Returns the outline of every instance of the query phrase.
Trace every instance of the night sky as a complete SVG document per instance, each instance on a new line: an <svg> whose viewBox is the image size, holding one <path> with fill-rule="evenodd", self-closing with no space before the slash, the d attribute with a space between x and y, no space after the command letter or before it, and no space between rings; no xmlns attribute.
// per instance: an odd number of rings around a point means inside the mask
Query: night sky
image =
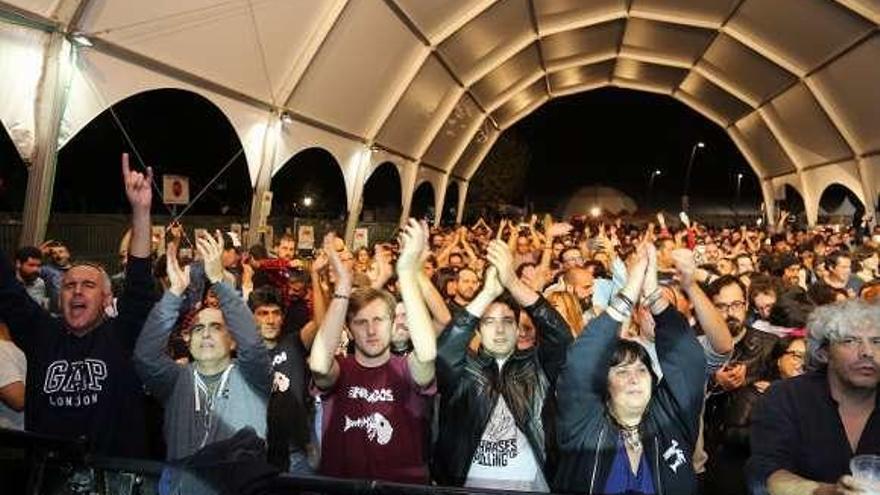
<svg viewBox="0 0 880 495"><path fill-rule="evenodd" d="M729 137L719 126L671 97L615 88L607 88L553 100L512 128L529 145L531 157L527 183L536 206L559 202L560 197L573 192L584 185L608 185L619 189L641 204L645 201L651 170L660 169L661 175L655 179L652 194L652 204L679 204L687 165L693 145L700 140L707 146L696 152L689 191L692 205L709 204L728 205L734 200L737 173L743 173L741 188L741 204L758 205L761 201L757 177Z"/></svg>
<svg viewBox="0 0 880 495"><path fill-rule="evenodd" d="M684 171L694 142L704 141L707 147L698 151L693 170L690 195L695 206L705 202L728 205L733 199L737 173L743 173L741 203L756 205L761 201L756 177L723 129L671 97L610 88L552 100L508 131L528 146L530 165L523 202L532 201L537 207L554 204L583 185L604 184L619 188L640 203L645 199L650 171L659 168L663 174L655 181L652 204L676 204L682 192ZM179 90L156 90L126 99L113 108L144 160L158 172L191 176L191 196L195 195L241 148L233 128L214 105L202 97ZM87 126L60 152L53 207L58 212L114 213L127 211L118 168L119 153L132 150L108 110ZM302 208L300 198L310 194L317 199L310 212L336 218L346 212L341 175L327 152L314 148L298 155L273 179L274 212L289 214ZM242 153L191 210L192 214L215 214L246 215L250 206L250 188L245 159ZM0 210L20 212L26 176L8 136L0 136ZM366 204L377 209L379 219L394 218L393 208L400 194L395 171L385 170L367 185Z"/></svg>

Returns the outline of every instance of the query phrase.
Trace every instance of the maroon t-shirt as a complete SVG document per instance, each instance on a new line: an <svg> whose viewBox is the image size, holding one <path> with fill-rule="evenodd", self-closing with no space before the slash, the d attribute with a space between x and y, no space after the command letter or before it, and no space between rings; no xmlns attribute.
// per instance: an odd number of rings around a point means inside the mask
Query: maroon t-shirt
<svg viewBox="0 0 880 495"><path fill-rule="evenodd" d="M354 356L336 357L340 367L339 378L332 389L322 392L322 448L320 474L333 477L375 479L406 483L428 483L429 477L424 455L430 397L436 393L436 386L420 387L412 380L406 357L392 355L387 363L373 369L358 364Z"/></svg>

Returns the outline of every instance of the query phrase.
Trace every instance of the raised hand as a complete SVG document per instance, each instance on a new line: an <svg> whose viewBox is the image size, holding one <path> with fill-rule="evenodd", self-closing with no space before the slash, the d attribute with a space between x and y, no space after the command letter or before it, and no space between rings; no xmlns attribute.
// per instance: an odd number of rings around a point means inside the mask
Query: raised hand
<svg viewBox="0 0 880 495"><path fill-rule="evenodd" d="M153 173L151 167L147 167L145 174L130 169L129 162L129 155L123 152L121 162L123 177L127 198L133 209L148 212L151 206L152 196L152 187Z"/></svg>
<svg viewBox="0 0 880 495"><path fill-rule="evenodd" d="M311 269L312 273L318 273L329 265L329 258L324 250L320 250L311 265Z"/></svg>
<svg viewBox="0 0 880 495"><path fill-rule="evenodd" d="M416 220L411 218L407 222L399 236L400 251L397 262L397 269L398 273L412 273L418 271L421 267L421 256L424 250L426 237L421 225Z"/></svg>
<svg viewBox="0 0 880 495"><path fill-rule="evenodd" d="M490 262L497 270L497 276L499 280L504 287L509 287L517 279L514 268L512 256L508 245L498 240L490 241L488 246L487 257Z"/></svg>
<svg viewBox="0 0 880 495"><path fill-rule="evenodd" d="M658 212L656 215L657 220L658 224L662 230L666 229L666 225L665 218L664 214L662 212Z"/></svg>
<svg viewBox="0 0 880 495"><path fill-rule="evenodd" d="M683 287L688 287L696 282L697 265L692 251L688 249L676 249L671 252L672 261Z"/></svg>
<svg viewBox="0 0 880 495"><path fill-rule="evenodd" d="M656 248L650 240L645 243L645 247L647 259L647 264L645 272L645 277L643 285L642 294L646 296L653 294L658 288L657 263L657 255Z"/></svg>
<svg viewBox="0 0 880 495"><path fill-rule="evenodd" d="M336 292L346 295L351 291L353 277L351 270L341 259L336 249L337 239L335 233L331 232L325 235L324 240L323 248L328 258L330 266L336 275Z"/></svg>
<svg viewBox="0 0 880 495"><path fill-rule="evenodd" d="M177 256L178 252L178 244L173 242L168 245L166 253L166 269L169 282L169 286L168 291L177 296L181 296L187 288L190 281L189 266L181 269Z"/></svg>
<svg viewBox="0 0 880 495"><path fill-rule="evenodd" d="M505 219L501 219L498 230L496 234L496 239L502 239L504 230L507 225L507 220Z"/></svg>
<svg viewBox="0 0 880 495"><path fill-rule="evenodd" d="M504 287L498 276L498 270L494 265L487 267L484 277L483 287L481 292L489 296L489 300L493 300L501 295L504 291Z"/></svg>
<svg viewBox="0 0 880 495"><path fill-rule="evenodd" d="M210 235L206 235L196 240L198 251L203 261L206 275L210 282L213 284L220 282L223 278L222 253L223 240L222 235L219 230L215 231L216 239Z"/></svg>
<svg viewBox="0 0 880 495"><path fill-rule="evenodd" d="M635 301L640 293L646 276L646 272L649 264L649 258L648 249L651 244L644 241L637 246L635 254L635 260L630 266L627 277L627 283L622 291L631 301Z"/></svg>
<svg viewBox="0 0 880 495"><path fill-rule="evenodd" d="M685 226L688 230L691 226L691 222L686 212L682 211L681 213L680 211L679 217L681 221Z"/></svg>
<svg viewBox="0 0 880 495"><path fill-rule="evenodd" d="M548 227L547 232L547 237L550 239L554 239L565 235L572 231L573 228L571 224L564 222L554 223Z"/></svg>
<svg viewBox="0 0 880 495"><path fill-rule="evenodd" d="M425 262L429 259L432 253L430 246L430 231L426 221L422 220L420 223L421 230L423 235L423 241L422 239L423 246L421 254L420 252L419 263L422 268Z"/></svg>

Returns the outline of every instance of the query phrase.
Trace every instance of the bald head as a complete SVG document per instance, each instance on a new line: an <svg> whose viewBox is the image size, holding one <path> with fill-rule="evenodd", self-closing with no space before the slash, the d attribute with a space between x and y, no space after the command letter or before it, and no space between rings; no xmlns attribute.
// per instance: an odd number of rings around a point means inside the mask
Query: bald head
<svg viewBox="0 0 880 495"><path fill-rule="evenodd" d="M563 280L569 292L573 293L579 300L584 301L591 297L594 278L591 270L579 267L574 267L567 270L563 276Z"/></svg>

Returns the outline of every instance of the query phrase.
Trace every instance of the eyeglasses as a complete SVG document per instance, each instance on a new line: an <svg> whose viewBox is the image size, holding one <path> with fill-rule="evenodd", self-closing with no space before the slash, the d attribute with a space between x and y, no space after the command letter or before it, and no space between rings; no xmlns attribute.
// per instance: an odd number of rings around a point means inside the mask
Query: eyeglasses
<svg viewBox="0 0 880 495"><path fill-rule="evenodd" d="M715 303L715 307L722 313L729 313L732 311L737 312L741 311L745 309L746 305L745 301L734 301L730 303Z"/></svg>
<svg viewBox="0 0 880 495"><path fill-rule="evenodd" d="M383 324L390 322L390 316L376 316L371 319L363 318L352 319L349 326L353 329L361 329L365 328L370 325L375 326Z"/></svg>
<svg viewBox="0 0 880 495"><path fill-rule="evenodd" d="M510 329L515 327L516 323L515 319L511 317L503 317L499 318L489 317L485 317L480 320L480 326L483 328L496 328L500 325L503 329Z"/></svg>
<svg viewBox="0 0 880 495"><path fill-rule="evenodd" d="M787 351L783 353L783 355L791 357L796 360L803 361L805 360L805 353L796 351Z"/></svg>

